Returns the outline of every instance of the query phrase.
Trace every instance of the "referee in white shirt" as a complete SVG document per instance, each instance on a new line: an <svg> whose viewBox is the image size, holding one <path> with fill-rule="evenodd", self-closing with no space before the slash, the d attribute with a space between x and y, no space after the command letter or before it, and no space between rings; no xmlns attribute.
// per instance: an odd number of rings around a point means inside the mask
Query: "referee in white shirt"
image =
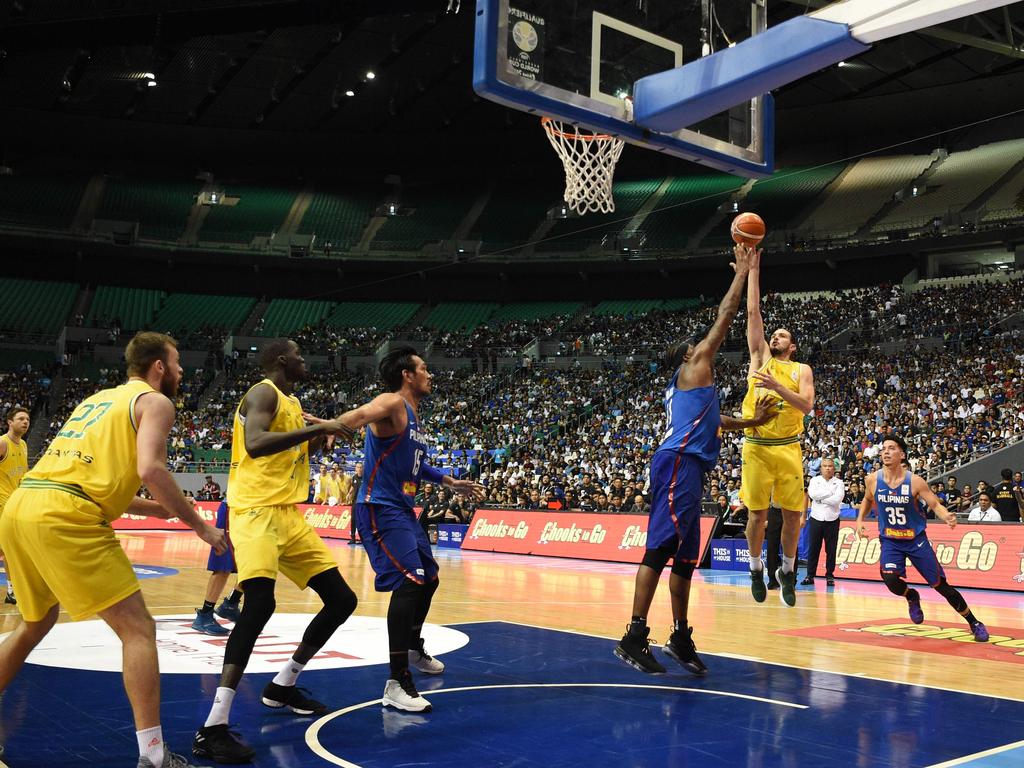
<svg viewBox="0 0 1024 768"><path fill-rule="evenodd" d="M807 574L801 583L805 585L812 585L817 571L822 542L824 541L826 552L826 577L828 586L834 586L834 572L838 539L840 507L845 494L845 486L841 479L835 476L835 466L832 458L825 458L821 461L820 474L811 479L807 492L811 502L809 529L807 565Z"/></svg>

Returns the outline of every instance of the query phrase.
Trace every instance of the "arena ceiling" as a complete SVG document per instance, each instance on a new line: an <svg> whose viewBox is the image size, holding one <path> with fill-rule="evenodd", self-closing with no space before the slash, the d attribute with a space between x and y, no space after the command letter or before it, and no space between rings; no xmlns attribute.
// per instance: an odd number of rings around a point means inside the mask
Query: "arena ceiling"
<svg viewBox="0 0 1024 768"><path fill-rule="evenodd" d="M434 146L535 129L535 118L479 99L471 89L474 0L463 0L460 13L449 11L449 0L305 0L10 0L0 5L0 113L6 113L0 132L16 143L19 125L44 126L73 116L77 126L122 124L336 137L386 137L403 142L425 138ZM805 128L811 123L819 133L830 115L843 116L825 127L832 138L863 135L864 127L848 116L878 117L878 102L887 104L879 131L905 135L905 122L941 126L954 101L977 117L1004 112L1018 105L1024 73L1024 3L1019 3L887 41L842 67L832 67L781 89L776 95L781 127L794 114L792 137L780 128L779 143L807 141ZM768 0L772 25L822 5L821 0Z"/></svg>

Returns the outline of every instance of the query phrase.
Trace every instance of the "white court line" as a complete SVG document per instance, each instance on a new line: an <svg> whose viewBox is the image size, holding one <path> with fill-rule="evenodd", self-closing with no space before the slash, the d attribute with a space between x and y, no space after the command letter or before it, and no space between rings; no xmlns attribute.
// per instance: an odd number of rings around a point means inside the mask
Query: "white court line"
<svg viewBox="0 0 1024 768"><path fill-rule="evenodd" d="M828 674L832 674L893 684L903 685L1001 700L1024 703L1024 699L950 688L913 682L908 682L873 676L862 673L844 672L789 663L760 659L759 663L767 664ZM538 629L567 633L613 641L617 642L619 638L599 635L574 630L558 629L520 622L496 619L494 623L503 623ZM701 651L702 654L711 656L728 657L729 654ZM455 626L461 622L452 622L450 626Z"/></svg>
<svg viewBox="0 0 1024 768"><path fill-rule="evenodd" d="M809 709L807 705L798 704L732 692L672 686L610 683L523 683L474 686L432 690L427 693L432 697L441 694L481 690L529 688L611 688L650 689L692 693L741 699L797 709ZM360 768L360 766L337 756L325 749L319 742L318 734L324 725L336 718L354 711L381 704L381 698L376 699L353 705L326 715L310 725L306 732L305 739L308 747L317 755L328 762L346 768Z"/></svg>
<svg viewBox="0 0 1024 768"><path fill-rule="evenodd" d="M966 764L976 759L994 755L1009 751L1013 749L1024 747L1024 740L969 755L929 766L926 768L949 768Z"/></svg>

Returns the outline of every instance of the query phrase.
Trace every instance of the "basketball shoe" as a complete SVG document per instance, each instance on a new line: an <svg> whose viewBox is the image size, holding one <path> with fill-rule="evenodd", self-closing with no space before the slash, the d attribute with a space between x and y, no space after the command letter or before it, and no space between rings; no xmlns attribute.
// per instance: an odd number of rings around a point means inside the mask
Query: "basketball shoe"
<svg viewBox="0 0 1024 768"><path fill-rule="evenodd" d="M684 630L677 630L672 633L667 643L663 646L662 651L668 656L676 661L688 671L695 675L703 676L707 674L708 669L697 654L695 645L692 639L693 627L688 627Z"/></svg>
<svg viewBox="0 0 1024 768"><path fill-rule="evenodd" d="M614 655L640 671L651 674L661 674L666 672L666 668L655 658L650 648L649 634L651 628L644 626L642 632L636 632L631 624L614 650Z"/></svg>
<svg viewBox="0 0 1024 768"><path fill-rule="evenodd" d="M193 741L193 754L198 757L211 759L218 763L231 764L239 764L251 762L256 752L243 742L237 733L230 731L227 724L220 725L206 726L199 729Z"/></svg>
<svg viewBox="0 0 1024 768"><path fill-rule="evenodd" d="M410 671L406 669L400 674L399 679L388 679L386 683L382 698L382 705L410 712L432 712L432 705L423 697L416 690Z"/></svg>
<svg viewBox="0 0 1024 768"><path fill-rule="evenodd" d="M438 675L443 673L445 669L444 663L430 656L425 650L423 638L419 638L417 647L408 651L409 664L421 672L432 675Z"/></svg>
<svg viewBox="0 0 1024 768"><path fill-rule="evenodd" d="M297 714L304 715L319 715L328 712L327 706L305 695L308 691L295 685L284 686L271 682L264 689L262 697L262 704L272 708L278 708L287 707Z"/></svg>

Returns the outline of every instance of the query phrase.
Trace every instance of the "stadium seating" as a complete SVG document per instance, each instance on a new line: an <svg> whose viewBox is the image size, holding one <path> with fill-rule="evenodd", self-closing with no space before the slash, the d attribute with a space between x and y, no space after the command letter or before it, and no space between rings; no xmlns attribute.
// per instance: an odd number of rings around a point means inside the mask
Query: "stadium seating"
<svg viewBox="0 0 1024 768"><path fill-rule="evenodd" d="M557 221L545 237L545 241L537 245L537 251L548 252L582 251L592 244L601 242L604 238L615 235L622 231L630 219L659 187L662 182L661 178L643 180L614 182L613 187L613 195L616 207L614 212L606 214L591 213L581 218L571 218Z"/></svg>
<svg viewBox="0 0 1024 768"><path fill-rule="evenodd" d="M251 312L256 302L254 298L234 296L221 296L201 294L170 294L153 321L154 330L173 334L206 326L213 326L236 331Z"/></svg>
<svg viewBox="0 0 1024 768"><path fill-rule="evenodd" d="M875 225L874 230L881 231L924 226L937 217L944 217L947 213L960 211L980 195L1024 156L1024 140L1012 140L988 144L966 151L952 153L925 182L925 188L921 194L906 198Z"/></svg>
<svg viewBox="0 0 1024 768"><path fill-rule="evenodd" d="M991 222L1024 217L1024 167L1020 167L1010 179L999 188L985 204L985 214L982 221Z"/></svg>
<svg viewBox="0 0 1024 768"><path fill-rule="evenodd" d="M103 196L95 218L139 222L139 237L162 240L177 240L184 232L190 211L202 186L202 182L198 180L182 181L150 181L107 178Z"/></svg>
<svg viewBox="0 0 1024 768"><path fill-rule="evenodd" d="M0 175L0 223L63 230L70 228L88 181L88 176L68 172L60 174L26 174Z"/></svg>
<svg viewBox="0 0 1024 768"><path fill-rule="evenodd" d="M403 189L399 207L411 211L408 215L390 216L376 235L371 245L371 250L417 251L421 249L428 243L451 239L461 220L465 217L478 193L474 185L458 184Z"/></svg>
<svg viewBox="0 0 1024 768"><path fill-rule="evenodd" d="M647 234L646 247L652 249L680 249L685 247L689 241L714 214L718 207L728 200L731 193L740 189L745 181L735 177L719 174L674 177L658 203L657 209L646 217L641 228Z"/></svg>
<svg viewBox="0 0 1024 768"><path fill-rule="evenodd" d="M287 216L296 197L296 190L263 186L229 185L225 190L225 197L239 197L237 204L211 206L199 234L199 241L230 243L248 243L256 236L271 236L280 228Z"/></svg>
<svg viewBox="0 0 1024 768"><path fill-rule="evenodd" d="M456 331L469 332L488 319L497 307L497 303L481 302L464 302L460 303L440 303L430 313L424 321L425 326L441 331Z"/></svg>
<svg viewBox="0 0 1024 768"><path fill-rule="evenodd" d="M507 304L500 307L488 318L489 325L513 321L529 322L556 317L568 317L573 315L583 307L582 303L576 302L529 302Z"/></svg>
<svg viewBox="0 0 1024 768"><path fill-rule="evenodd" d="M761 216L769 227L777 230L789 228L796 223L795 219L844 169L845 163L834 163L826 166L810 167L794 167L777 170L770 178L760 180L754 184L740 206L742 211L752 211Z"/></svg>
<svg viewBox="0 0 1024 768"><path fill-rule="evenodd" d="M311 301L287 299L274 299L269 305L263 317L263 329L260 334L273 337L286 336L305 326L317 324L328 314L332 307L331 303L326 301Z"/></svg>
<svg viewBox="0 0 1024 768"><path fill-rule="evenodd" d="M553 186L546 189L535 184L515 186L504 182L498 182L474 227L474 236L483 240L483 251L487 253L524 245L544 219L548 209L560 201L563 189Z"/></svg>
<svg viewBox="0 0 1024 768"><path fill-rule="evenodd" d="M410 321L421 305L416 303L355 302L335 304L326 318L328 324L332 326L361 328L372 327L381 330L389 330L401 326Z"/></svg>
<svg viewBox="0 0 1024 768"><path fill-rule="evenodd" d="M327 243L331 244L332 253L344 252L355 246L374 213L374 209L383 197L384 187L375 190L360 187L349 190L317 190L298 228L298 234L316 234L316 251L321 251Z"/></svg>
<svg viewBox="0 0 1024 768"><path fill-rule="evenodd" d="M86 320L86 325L97 325L105 328L114 320L120 321L121 330L130 331L149 328L156 312L167 295L162 291L127 287L99 286L96 290Z"/></svg>
<svg viewBox="0 0 1024 768"><path fill-rule="evenodd" d="M819 204L805 221L796 223L799 228L830 234L837 237L853 234L898 191L922 174L932 161L929 155L903 155L864 158L856 161L829 194L822 197Z"/></svg>
<svg viewBox="0 0 1024 768"><path fill-rule="evenodd" d="M0 279L0 329L17 332L56 335L65 324L71 311L79 288L71 283L65 283L9 279Z"/></svg>

